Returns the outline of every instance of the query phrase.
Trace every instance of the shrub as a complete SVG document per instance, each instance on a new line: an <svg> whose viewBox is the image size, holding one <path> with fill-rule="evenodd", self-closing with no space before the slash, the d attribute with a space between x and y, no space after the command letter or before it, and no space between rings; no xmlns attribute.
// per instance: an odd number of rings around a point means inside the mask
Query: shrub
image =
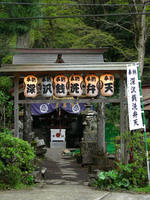
<svg viewBox="0 0 150 200"><path fill-rule="evenodd" d="M118 169L106 172L100 172L97 179L95 183L99 188L104 189L115 189L122 188L127 189L137 187L141 187L146 186L148 182L147 171L146 158L145 147L144 138L144 134L140 132L133 132L135 133L126 132L124 136L125 139L127 143L126 147L128 152L131 154L132 152L132 160L127 164L126 165L119 162L116 162L117 168Z"/></svg>
<svg viewBox="0 0 150 200"><path fill-rule="evenodd" d="M112 171L105 172L101 172L99 173L97 181L95 183L99 188L104 189L115 189L122 188L127 189L129 187L130 183L128 179L124 177L122 177L120 173L116 170L110 170Z"/></svg>
<svg viewBox="0 0 150 200"><path fill-rule="evenodd" d="M8 188L8 187L15 188L17 185L22 184L32 184L33 182L32 172L34 168L33 167L33 161L35 157L34 151L30 145L25 141L21 139L13 137L11 134L7 133L0 133L0 186Z"/></svg>

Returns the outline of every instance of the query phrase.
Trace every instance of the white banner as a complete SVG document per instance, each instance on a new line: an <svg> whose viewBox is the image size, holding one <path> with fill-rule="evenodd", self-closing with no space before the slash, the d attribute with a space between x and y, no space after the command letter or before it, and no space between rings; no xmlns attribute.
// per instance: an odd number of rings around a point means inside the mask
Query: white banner
<svg viewBox="0 0 150 200"><path fill-rule="evenodd" d="M128 105L129 122L129 126L130 130L134 130L143 128L143 123L141 109L140 93L139 89L138 72L137 67L139 66L136 64L128 64L127 67L127 87Z"/></svg>

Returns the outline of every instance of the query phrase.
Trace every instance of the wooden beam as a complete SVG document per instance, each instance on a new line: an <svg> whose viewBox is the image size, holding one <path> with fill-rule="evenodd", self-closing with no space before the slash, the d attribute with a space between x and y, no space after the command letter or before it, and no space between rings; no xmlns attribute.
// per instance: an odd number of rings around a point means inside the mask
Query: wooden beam
<svg viewBox="0 0 150 200"><path fill-rule="evenodd" d="M19 137L19 96L18 92L19 86L18 88L19 84L19 80L18 75L15 75L14 82L14 135L15 137Z"/></svg>
<svg viewBox="0 0 150 200"><path fill-rule="evenodd" d="M89 103L87 104L96 103L120 103L121 99L120 101L120 98L116 99L118 98L103 98L93 99L87 98L89 99L85 98L87 99L63 99L59 98L61 99L51 99L53 100L49 99L33 99L19 100L19 104L26 104L41 103Z"/></svg>

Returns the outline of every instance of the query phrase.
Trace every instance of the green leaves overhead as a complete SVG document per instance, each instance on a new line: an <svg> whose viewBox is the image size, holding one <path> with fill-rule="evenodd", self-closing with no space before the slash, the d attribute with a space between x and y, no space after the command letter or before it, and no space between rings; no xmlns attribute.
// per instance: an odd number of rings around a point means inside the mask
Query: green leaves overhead
<svg viewBox="0 0 150 200"><path fill-rule="evenodd" d="M139 54L139 48L140 44L139 41L141 34L141 15L131 15L107 16L107 14L130 13L134 13L143 12L143 0L103 0L89 0L88 2L84 0L63 0L59 1L49 0L40 0L40 3L47 3L47 5L41 5L35 0L18 0L17 2L23 2L34 3L29 5L12 5L0 4L0 18L15 18L49 16L70 16L70 18L44 19L35 20L7 21L0 21L0 48L4 48L9 47L13 37L17 35L17 37L29 32L31 33L30 38L31 42L29 46L32 48L97 48L106 46L109 47L109 51L105 60L110 61L137 61ZM150 42L148 29L149 21L149 15L146 15L146 43L146 53L149 52L149 44ZM97 14L106 14L104 17L92 16L72 18L71 16L86 15L94 15ZM150 5L146 5L146 12L150 11ZM147 53L146 54L145 60L149 60L149 54ZM0 56L1 57L7 54L4 50ZM16 0L11 0L11 2L16 2ZM5 0L5 2L9 2L9 0ZM144 55L144 51L140 53ZM8 59L4 59L6 63Z"/></svg>
<svg viewBox="0 0 150 200"><path fill-rule="evenodd" d="M37 16L38 14L38 7L34 5L18 5L14 4L14 5L5 4L1 4L0 7L0 18L21 18L26 17ZM13 20L15 21L1 21L0 24L0 33L6 34L8 35L13 34L15 33L20 35L25 33L29 31L32 25L32 21L19 21ZM29 2L33 3L38 1L35 0L19 0L17 2ZM15 2L17 1L15 0L11 0L11 2ZM5 2L10 2L9 0L5 0Z"/></svg>

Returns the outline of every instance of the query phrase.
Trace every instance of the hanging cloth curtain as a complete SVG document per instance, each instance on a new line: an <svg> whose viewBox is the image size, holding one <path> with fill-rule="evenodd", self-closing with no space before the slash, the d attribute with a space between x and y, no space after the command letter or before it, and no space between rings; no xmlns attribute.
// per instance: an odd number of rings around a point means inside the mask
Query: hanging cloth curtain
<svg viewBox="0 0 150 200"><path fill-rule="evenodd" d="M85 110L85 104L83 103L71 103L73 104L69 103L62 103L58 105L55 103L51 103L53 104L32 104L31 109L32 115L38 115L50 113L54 111L59 107L69 113L76 114L78 114L84 110Z"/></svg>

